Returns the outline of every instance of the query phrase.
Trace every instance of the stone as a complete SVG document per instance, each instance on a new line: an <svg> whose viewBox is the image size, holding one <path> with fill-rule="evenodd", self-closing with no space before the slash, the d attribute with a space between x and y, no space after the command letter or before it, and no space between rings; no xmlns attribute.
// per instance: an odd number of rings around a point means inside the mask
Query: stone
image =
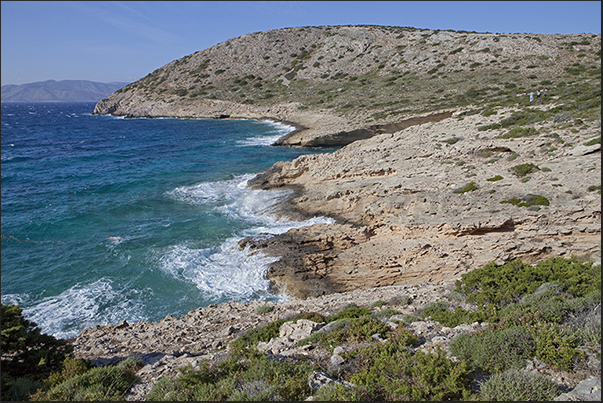
<svg viewBox="0 0 603 403"><path fill-rule="evenodd" d="M336 354L333 354L330 359L331 364L336 367L339 366L345 362L345 358L344 360L340 355Z"/></svg>
<svg viewBox="0 0 603 403"><path fill-rule="evenodd" d="M311 390L314 393L323 386L331 384L337 384L341 385L345 387L351 387L354 385L348 382L334 379L330 377L324 372L319 372L315 371L309 376L308 383Z"/></svg>
<svg viewBox="0 0 603 403"><path fill-rule="evenodd" d="M556 401L601 401L601 382L600 378L590 377L580 382L572 391L562 394L554 399Z"/></svg>

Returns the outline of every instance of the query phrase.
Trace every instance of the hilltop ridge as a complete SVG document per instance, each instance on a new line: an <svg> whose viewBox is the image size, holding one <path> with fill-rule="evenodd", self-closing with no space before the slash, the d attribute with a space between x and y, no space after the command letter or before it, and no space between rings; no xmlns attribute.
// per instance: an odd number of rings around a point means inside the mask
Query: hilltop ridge
<svg viewBox="0 0 603 403"><path fill-rule="evenodd" d="M551 35L539 34L500 34L416 29L408 27L362 26L323 26L288 28L247 34L180 58L157 69L99 102L94 113L127 116L168 116L206 118L266 118L297 123L300 130L278 143L284 145L309 145L318 138L327 138L337 133L344 137L351 132L366 130L365 138L375 133L374 127L432 113L543 88L562 76L581 74L600 65L600 34Z"/></svg>

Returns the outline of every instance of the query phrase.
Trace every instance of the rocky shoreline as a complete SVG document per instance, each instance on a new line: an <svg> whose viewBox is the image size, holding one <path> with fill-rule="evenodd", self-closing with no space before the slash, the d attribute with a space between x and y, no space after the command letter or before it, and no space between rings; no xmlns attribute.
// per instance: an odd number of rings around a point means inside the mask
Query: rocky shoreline
<svg viewBox="0 0 603 403"><path fill-rule="evenodd" d="M278 163L250 181L249 187L261 189L291 188L295 190L288 203L282 204L280 214L290 215L292 211L304 217L322 215L336 218L336 224L300 228L271 238L248 238L241 243L281 258L271 266L267 276L283 291L301 298L359 288L426 280L437 281L448 279L493 261L500 264L519 257L530 264L553 256L576 257L600 262L600 194L587 189L600 183L600 144L584 145L586 141L598 135L596 124L577 133L565 129L558 134L564 141L562 145L544 136L504 139L500 137L504 130L477 131L476 127L493 123L512 114L512 110L500 110L496 117L464 116L462 111L440 121L427 123L357 141L331 154L302 156L292 161ZM525 198L530 195L543 196L549 204L544 206L519 207L508 202ZM515 166L534 165L534 172L521 177L512 172ZM537 129L554 131L554 124L544 124ZM556 149L552 152L542 151L548 147Z"/></svg>
<svg viewBox="0 0 603 403"><path fill-rule="evenodd" d="M241 247L280 258L266 272L276 291L287 295L289 300L260 311L265 302L241 303L233 302L194 310L182 317L168 316L159 322L121 323L84 329L73 342L76 356L103 365L137 354L146 364L138 373L143 381L133 387L126 399L141 400L160 377L177 375L179 367L208 360L218 362L228 351L228 343L252 328L302 312L333 313L352 303L362 306L403 299L409 302L395 307L407 315L443 298L461 275L491 262L501 264L518 258L532 264L551 257L575 257L601 263L601 127L595 106L600 104L600 35L515 35L423 30L401 27L347 26L291 28L244 35L172 62L99 102L93 113L129 117L159 117L272 120L296 127L294 131L275 142L281 146L342 146L334 153L309 155L277 163L248 182L251 189L291 189L291 196L272 213L292 219L328 216L336 222L299 228L280 235L248 237L239 242ZM525 371L545 374L572 393L556 400L600 400L600 349L589 373L556 373L540 362L530 361ZM341 360L319 348L295 346L298 334L319 331L317 324L306 327L281 329L282 337L259 347L276 357L302 353L337 366ZM445 348L455 335L480 329L477 323L449 329L427 319L410 324L422 340L421 349L440 343ZM528 104L528 93L538 85L550 86L551 93ZM500 126L501 120L522 121L512 125L516 131Z"/></svg>
<svg viewBox="0 0 603 403"><path fill-rule="evenodd" d="M274 214L295 218L324 215L336 218L336 223L299 228L270 238L261 236L243 239L241 246L279 257L267 274L278 291L289 295L289 301L271 305L271 312L257 313L264 302L242 303L233 302L196 309L181 317L168 316L159 322L122 323L85 329L74 341L75 357L90 359L98 365L110 364L132 355L138 355L147 364L138 372L143 382L134 386L126 399L141 400L161 376L177 376L178 368L189 364L195 366L204 360L216 361L227 352L227 344L250 329L303 312L331 314L352 303L363 306L406 296L411 303L397 308L408 315L444 297L461 274L492 261L500 263L519 258L527 262L535 262L554 256L587 258L600 264L600 193L588 191L588 185L600 184L600 143L588 146L583 143L597 135L600 128L595 122L578 133L556 129L564 142L554 153L541 151L553 142L542 136L514 139L500 139L501 130L478 131L476 127L497 121L513 111L501 109L496 116L466 115L460 110L441 120L425 122L390 133L382 133L352 143L331 154L306 155L289 162L279 162L250 181L250 187L260 189L294 188L292 196ZM424 337L423 347L437 342L445 345L459 332L475 331L480 325L449 329L428 320L413 324ZM499 202L535 192L551 201L549 205L527 208ZM526 181L509 172L513 165L531 163L539 167ZM276 354L310 354L291 343L264 347ZM581 374L555 374L557 382L571 389L582 380ZM477 190L460 192L470 181L477 184ZM547 372L533 363L532 371ZM498 175L502 180L488 181Z"/></svg>

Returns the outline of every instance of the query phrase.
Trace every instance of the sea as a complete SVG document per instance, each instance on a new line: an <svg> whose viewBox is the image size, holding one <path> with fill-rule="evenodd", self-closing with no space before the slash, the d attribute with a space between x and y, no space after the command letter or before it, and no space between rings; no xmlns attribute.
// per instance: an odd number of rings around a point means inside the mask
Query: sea
<svg viewBox="0 0 603 403"><path fill-rule="evenodd" d="M118 117L93 115L94 103L1 103L1 299L3 304L18 304L23 310L24 317L38 325L42 332L63 339L73 338L86 327L122 322L157 321L168 315L181 316L196 308L232 301L284 301L288 296L274 294L265 275L269 265L277 259L237 246L244 237L263 234L269 236L316 223L333 223L329 217L315 217L306 221L294 221L275 217L272 209L289 194L285 191L247 190L247 181L276 162L293 159L303 154L331 152L335 149L306 149L271 146L273 142L294 128L270 121L157 118L126 119Z"/></svg>

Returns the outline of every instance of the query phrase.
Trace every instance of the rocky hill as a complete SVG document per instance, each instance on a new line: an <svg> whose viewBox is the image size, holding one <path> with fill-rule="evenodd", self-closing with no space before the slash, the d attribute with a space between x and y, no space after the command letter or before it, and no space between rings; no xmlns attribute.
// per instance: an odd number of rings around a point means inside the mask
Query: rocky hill
<svg viewBox="0 0 603 403"><path fill-rule="evenodd" d="M61 81L51 80L18 85L6 85L2 86L1 91L2 102L96 102L128 84L119 82L103 83L84 80L65 80Z"/></svg>
<svg viewBox="0 0 603 403"><path fill-rule="evenodd" d="M289 28L249 34L234 38L169 63L100 102L94 113L133 116L163 116L268 118L293 122L306 129L286 139L283 144L304 145L318 137L366 129L363 138L375 132L376 126L397 122L433 111L438 111L524 93L559 83L565 75L571 78L596 71L600 66L600 35L588 34L568 35L504 34L427 30L401 27L365 26Z"/></svg>
<svg viewBox="0 0 603 403"><path fill-rule="evenodd" d="M443 298L450 286L461 275L491 262L502 264L517 259L532 264L551 257L575 257L601 264L601 217L600 34L561 35L503 34L422 30L400 27L347 26L293 28L248 34L171 62L99 102L94 113L154 117L267 118L295 124L299 129L276 142L281 145L300 146L342 145L337 152L304 156L276 164L250 181L249 186L259 189L293 189L292 196L273 213L294 218L318 215L334 217L337 223L300 228L272 237L258 236L241 240L241 246L280 257L266 273L277 289L291 296L291 301L274 307L270 320L298 312L333 312L351 302L362 304L411 292L413 301L406 314ZM75 343L78 356L92 358L160 353L143 371L148 380L129 398L143 397L160 372L173 375L176 367L205 357L214 361L225 343L265 321L252 313L256 305L232 303L193 311L183 318L168 318L158 323L98 327L82 332ZM282 355L302 353L294 346L276 346L278 339L265 348ZM437 329L429 336L452 338L459 329ZM581 380L563 381L572 388Z"/></svg>

